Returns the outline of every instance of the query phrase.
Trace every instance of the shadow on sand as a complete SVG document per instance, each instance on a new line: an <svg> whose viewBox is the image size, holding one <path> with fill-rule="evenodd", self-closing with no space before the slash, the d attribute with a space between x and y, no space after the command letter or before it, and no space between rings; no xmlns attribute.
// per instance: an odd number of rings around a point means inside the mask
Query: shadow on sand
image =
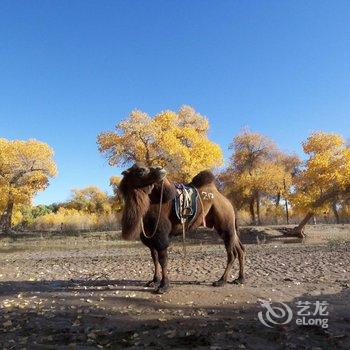
<svg viewBox="0 0 350 350"><path fill-rule="evenodd" d="M319 300L329 302L329 329L324 329L318 326L296 326L294 319L288 324L267 328L258 321L257 315L262 309L259 304L251 305L242 304L208 307L197 307L165 303L157 297L128 297L116 294L119 290L128 291L150 291L142 287L144 281L137 280L89 281L80 280L70 281L55 280L46 282L23 281L19 282L3 282L0 286L1 300L6 296L16 299L16 293L22 293L30 299L34 297L41 301L34 306L2 308L0 314L2 327L0 331L0 344L2 348L58 349L75 348L142 348L146 346L155 349L192 347L197 348L268 349L297 349L318 347L322 349L348 349L350 345L348 334L350 334L350 292L347 288L336 294L325 294L317 296L304 295L287 304L295 311L295 301L302 300L312 302ZM101 299L97 294L106 290L110 292ZM93 292L98 292L93 296L89 296Z"/></svg>

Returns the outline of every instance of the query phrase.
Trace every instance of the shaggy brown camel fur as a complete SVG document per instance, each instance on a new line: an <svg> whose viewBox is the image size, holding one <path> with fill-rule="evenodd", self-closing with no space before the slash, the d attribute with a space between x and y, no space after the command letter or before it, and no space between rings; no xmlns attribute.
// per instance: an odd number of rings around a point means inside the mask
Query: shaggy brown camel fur
<svg viewBox="0 0 350 350"><path fill-rule="evenodd" d="M166 171L161 167L144 167L136 164L122 173L123 178L120 184L120 190L125 202L122 219L122 238L130 240L140 236L143 243L150 249L155 269L154 277L146 286L156 286L156 293L163 293L169 288L169 280L167 272L169 237L176 234L179 230L180 223L174 212L172 202L176 195L175 185L166 178ZM245 250L237 234L234 210L229 200L219 192L215 184L215 176L209 171L203 171L194 177L190 184L197 189L201 199L196 216L186 226L186 230L192 230L200 226L204 220L207 227L214 228L223 239L227 253L227 265L221 278L212 285L221 286L226 283L231 268L236 257L239 261L239 275L235 282L244 283L244 266Z"/></svg>

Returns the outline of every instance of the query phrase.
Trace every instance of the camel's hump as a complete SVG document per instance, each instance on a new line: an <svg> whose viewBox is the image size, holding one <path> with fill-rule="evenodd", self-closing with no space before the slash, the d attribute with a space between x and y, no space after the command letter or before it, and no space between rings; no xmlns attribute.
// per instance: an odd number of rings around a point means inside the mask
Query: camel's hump
<svg viewBox="0 0 350 350"><path fill-rule="evenodd" d="M215 178L214 174L210 171L208 170L204 170L199 173L192 179L191 184L192 185L196 187L199 187L211 184L211 183L215 182Z"/></svg>

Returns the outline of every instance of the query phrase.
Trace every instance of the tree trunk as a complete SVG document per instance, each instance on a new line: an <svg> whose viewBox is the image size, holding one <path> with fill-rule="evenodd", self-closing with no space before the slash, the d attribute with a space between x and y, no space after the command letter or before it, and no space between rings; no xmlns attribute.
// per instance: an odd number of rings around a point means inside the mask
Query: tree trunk
<svg viewBox="0 0 350 350"><path fill-rule="evenodd" d="M288 202L286 198L285 200L285 205L286 219L288 225L289 223L289 211Z"/></svg>
<svg viewBox="0 0 350 350"><path fill-rule="evenodd" d="M254 203L255 199L253 195L252 197L249 204L250 213L252 222L252 225L256 226L256 219L255 214Z"/></svg>
<svg viewBox="0 0 350 350"><path fill-rule="evenodd" d="M285 205L286 219L288 225L289 223L289 214L288 201L289 200L285 199ZM284 192L286 199L287 197L287 190L286 181L284 178L283 182Z"/></svg>
<svg viewBox="0 0 350 350"><path fill-rule="evenodd" d="M323 194L314 202L312 206L313 208L317 208L323 204L332 200L334 201L339 195L348 195L350 192L350 186L348 186L344 189L340 190L338 188L334 188L331 190ZM297 234L302 237L306 237L303 231L306 224L309 220L314 215L313 212L309 212L306 216L302 221L295 229L296 234Z"/></svg>
<svg viewBox="0 0 350 350"><path fill-rule="evenodd" d="M12 233L12 217L14 204L12 200L10 200L7 204L7 205L0 219L0 227L3 232L7 234Z"/></svg>
<svg viewBox="0 0 350 350"><path fill-rule="evenodd" d="M260 197L259 192L257 192L256 197L256 205L257 219L258 225L261 225L260 210Z"/></svg>
<svg viewBox="0 0 350 350"><path fill-rule="evenodd" d="M340 219L336 204L336 202L333 202L332 204L332 208L336 221L337 224L340 224Z"/></svg>
<svg viewBox="0 0 350 350"><path fill-rule="evenodd" d="M294 231L298 236L303 238L307 236L305 234L304 232L304 228L305 226L312 217L313 217L314 213L312 212L308 212L307 214L297 227L295 227Z"/></svg>
<svg viewBox="0 0 350 350"><path fill-rule="evenodd" d="M276 198L276 204L275 202L276 207L278 207L280 203L281 198L281 194L279 191Z"/></svg>
<svg viewBox="0 0 350 350"><path fill-rule="evenodd" d="M277 195L275 205L277 210L278 206L279 207L281 199L281 192L278 192ZM277 224L278 226L279 216L278 218L278 213L276 210L276 215L274 217L276 226Z"/></svg>

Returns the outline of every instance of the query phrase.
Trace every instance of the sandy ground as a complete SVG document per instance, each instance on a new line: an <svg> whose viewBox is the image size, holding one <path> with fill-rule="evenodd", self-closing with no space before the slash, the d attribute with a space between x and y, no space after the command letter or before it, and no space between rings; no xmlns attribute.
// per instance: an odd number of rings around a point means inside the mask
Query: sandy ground
<svg viewBox="0 0 350 350"><path fill-rule="evenodd" d="M251 349L350 349L350 290L349 286L350 266L350 226L318 226L308 228L309 238L302 242L294 238L285 236L282 228L246 228L241 230L242 239L246 244L247 253L246 268L246 284L240 285L228 284L217 289L210 284L220 277L225 265L226 255L223 245L214 233L205 231L190 235L187 240L187 258L183 257L181 244L176 239L170 250L170 272L172 287L166 295L153 294L152 289L143 287L144 283L151 278L152 268L148 250L140 244L107 243L96 240L84 244L80 241L64 239L59 242L44 238L39 241L20 240L15 242L3 241L0 250L0 349L41 349L150 348ZM328 328L312 325L296 325L297 301L328 302ZM266 321L266 313L259 300L286 303L294 313L291 322L282 325L284 319L276 318L271 328L265 326L258 320L258 313L262 311ZM237 263L232 272L231 281L237 275Z"/></svg>

